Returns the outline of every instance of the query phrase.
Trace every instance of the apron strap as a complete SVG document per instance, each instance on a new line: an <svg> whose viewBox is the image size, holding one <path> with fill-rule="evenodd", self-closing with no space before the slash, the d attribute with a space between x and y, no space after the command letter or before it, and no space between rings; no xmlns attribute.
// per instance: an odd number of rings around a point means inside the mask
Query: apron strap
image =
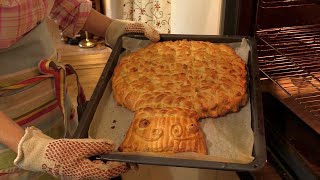
<svg viewBox="0 0 320 180"><path fill-rule="evenodd" d="M80 83L78 75L74 69L70 64L65 64L67 75L74 74L76 76L77 82L77 87L78 91L77 102L78 106L77 107L78 120L79 122L85 110L85 108L88 102L87 103L86 98L82 87Z"/></svg>
<svg viewBox="0 0 320 180"><path fill-rule="evenodd" d="M45 60L41 60L38 65L38 68L41 73L49 75L53 75L55 82L54 80L56 96L58 103L58 104L62 113L64 121L64 125L65 129L64 133L64 137L66 136L68 128L68 125L65 106L66 90L65 80L66 74L65 70L60 66L57 66L53 61Z"/></svg>
<svg viewBox="0 0 320 180"><path fill-rule="evenodd" d="M49 75L53 75L53 76L55 80L55 87L56 95L59 105L60 108L63 115L65 128L65 137L68 127L67 119L66 115L65 104L64 104L67 92L66 83L66 76L74 74L76 76L78 93L77 98L77 100L78 106L82 106L86 101L86 97L85 97L83 89L80 83L79 78L76 72L73 67L69 64L64 65L56 63L53 61L45 60L41 60L38 65L39 71L44 74Z"/></svg>
<svg viewBox="0 0 320 180"><path fill-rule="evenodd" d="M63 69L65 71L64 74L66 75L61 78L63 78L66 76L73 75L77 76L76 77L77 83L78 96L77 94L77 103L80 105L84 104L86 102L86 98L84 94L84 91L80 83L79 77L77 73L73 67L69 64L64 64L56 63L52 61L47 60L43 60L41 61L40 61L38 66L41 73L49 75L49 76L54 74L55 72L53 71L59 71ZM54 70L50 69L51 66Z"/></svg>
<svg viewBox="0 0 320 180"><path fill-rule="evenodd" d="M77 84L77 88L78 92L77 101L78 105L82 105L86 103L86 99L83 88L82 87L80 83L79 77L77 73L73 67L69 64L65 64L67 75L67 76L73 74L76 76Z"/></svg>

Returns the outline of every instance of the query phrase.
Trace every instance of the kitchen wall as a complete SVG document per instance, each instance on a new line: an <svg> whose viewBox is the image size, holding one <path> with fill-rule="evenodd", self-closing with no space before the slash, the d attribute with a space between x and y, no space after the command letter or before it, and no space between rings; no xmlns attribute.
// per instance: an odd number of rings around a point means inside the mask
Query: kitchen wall
<svg viewBox="0 0 320 180"><path fill-rule="evenodd" d="M220 25L223 18L222 14L223 8L223 0L196 0L198 1L192 0L171 0L172 5L171 24L171 28L172 33L183 34L205 34L216 35L220 34L222 26Z"/></svg>
<svg viewBox="0 0 320 180"><path fill-rule="evenodd" d="M223 27L224 13L224 4L225 0L171 0L171 33L176 34L204 34L217 35L222 34ZM105 14L112 18L122 18L122 5L121 0L104 0L103 3L104 9L106 10Z"/></svg>
<svg viewBox="0 0 320 180"><path fill-rule="evenodd" d="M103 3L102 6L103 6L105 10L105 14L109 17L111 17L113 19L121 19L122 17L122 0L103 0L102 3Z"/></svg>

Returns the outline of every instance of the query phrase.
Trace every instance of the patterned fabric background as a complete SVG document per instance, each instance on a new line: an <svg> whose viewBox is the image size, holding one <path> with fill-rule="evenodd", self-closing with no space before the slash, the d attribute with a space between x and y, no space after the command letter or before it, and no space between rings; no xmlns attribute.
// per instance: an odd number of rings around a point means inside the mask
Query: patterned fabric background
<svg viewBox="0 0 320 180"><path fill-rule="evenodd" d="M144 22L148 24L156 29L161 33L170 33L171 29L170 27L171 9L171 0L122 0L123 10L122 15L124 20L131 20L135 21Z"/></svg>

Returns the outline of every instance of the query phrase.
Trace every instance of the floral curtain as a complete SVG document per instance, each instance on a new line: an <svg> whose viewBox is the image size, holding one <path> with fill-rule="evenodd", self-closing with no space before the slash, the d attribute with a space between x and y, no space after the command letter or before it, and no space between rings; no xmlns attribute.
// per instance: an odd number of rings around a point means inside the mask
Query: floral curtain
<svg viewBox="0 0 320 180"><path fill-rule="evenodd" d="M170 33L171 29L170 27L171 9L171 0L122 0L123 10L122 14L123 16L122 18L126 20L131 20L135 21L144 22L158 30L161 33Z"/></svg>

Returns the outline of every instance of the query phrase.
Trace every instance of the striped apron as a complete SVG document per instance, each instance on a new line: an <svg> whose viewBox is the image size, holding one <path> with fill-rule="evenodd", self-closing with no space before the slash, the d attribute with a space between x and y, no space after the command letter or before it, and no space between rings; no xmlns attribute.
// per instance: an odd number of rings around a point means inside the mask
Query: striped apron
<svg viewBox="0 0 320 180"><path fill-rule="evenodd" d="M56 52L50 36L45 22L42 22L11 47L4 50L0 50L0 111L2 111L22 127L34 126L40 129L46 134L54 138L62 138L72 134L75 130L77 126L77 115L66 92L65 76L76 73L70 65L62 65L56 62ZM4 179L8 180L13 179L38 179L42 176L45 179L49 179L42 173L29 172L16 168L13 163L16 154L5 146L0 143L0 180ZM83 103L85 100L82 89L78 80L78 103Z"/></svg>

